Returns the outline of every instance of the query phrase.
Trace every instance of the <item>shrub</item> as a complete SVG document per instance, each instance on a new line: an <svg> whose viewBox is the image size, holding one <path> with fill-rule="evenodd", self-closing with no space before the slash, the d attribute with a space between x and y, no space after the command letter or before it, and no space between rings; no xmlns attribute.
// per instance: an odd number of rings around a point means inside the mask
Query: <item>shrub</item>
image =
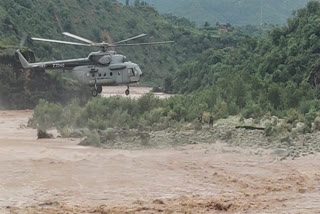
<svg viewBox="0 0 320 214"><path fill-rule="evenodd" d="M166 116L163 115L165 115L165 111L164 109L160 107L161 108L156 108L150 111L151 112L146 112L144 115L145 121L147 121L147 125L152 126L154 124L160 123L162 122L162 118Z"/></svg>
<svg viewBox="0 0 320 214"><path fill-rule="evenodd" d="M317 113L315 109L311 109L305 116L305 124L309 127L307 128L311 128L312 126L312 124L317 116Z"/></svg>
<svg viewBox="0 0 320 214"><path fill-rule="evenodd" d="M274 126L270 123L268 123L267 125L266 123L265 130L265 136L273 136L276 132L276 130Z"/></svg>
<svg viewBox="0 0 320 214"><path fill-rule="evenodd" d="M290 110L289 110L288 114L287 112L286 122L290 124L295 124L301 120L302 116L297 110L293 109L292 109Z"/></svg>
<svg viewBox="0 0 320 214"><path fill-rule="evenodd" d="M259 105L252 102L250 102L245 108L242 113L242 116L247 119L250 118L258 118L262 116L263 114L263 112L260 106Z"/></svg>
<svg viewBox="0 0 320 214"><path fill-rule="evenodd" d="M89 132L85 133L86 138L82 141L81 140L80 145L93 146L98 147L102 146L101 145L100 137L97 131L95 130L91 130L93 131L87 131Z"/></svg>
<svg viewBox="0 0 320 214"><path fill-rule="evenodd" d="M37 132L38 139L48 139L53 138L53 135L48 133L45 131L38 129Z"/></svg>
<svg viewBox="0 0 320 214"><path fill-rule="evenodd" d="M54 104L42 99L40 99L39 103L35 109L33 114L33 118L29 121L29 124L34 128L36 128L40 130L45 131L59 123L62 119L62 114L63 110L61 105L59 104Z"/></svg>
<svg viewBox="0 0 320 214"><path fill-rule="evenodd" d="M320 117L318 116L317 116L314 121L313 123L312 130L315 131L320 131Z"/></svg>
<svg viewBox="0 0 320 214"><path fill-rule="evenodd" d="M213 109L213 114L215 119L226 118L229 116L228 107L227 103L223 101L219 102Z"/></svg>

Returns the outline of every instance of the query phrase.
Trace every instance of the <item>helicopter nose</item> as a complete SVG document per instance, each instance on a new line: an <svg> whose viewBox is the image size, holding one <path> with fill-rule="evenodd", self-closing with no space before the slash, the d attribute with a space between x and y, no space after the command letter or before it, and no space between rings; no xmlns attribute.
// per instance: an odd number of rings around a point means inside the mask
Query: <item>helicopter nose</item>
<svg viewBox="0 0 320 214"><path fill-rule="evenodd" d="M140 79L143 75L143 72L141 70L139 66L137 66L137 70L140 77Z"/></svg>

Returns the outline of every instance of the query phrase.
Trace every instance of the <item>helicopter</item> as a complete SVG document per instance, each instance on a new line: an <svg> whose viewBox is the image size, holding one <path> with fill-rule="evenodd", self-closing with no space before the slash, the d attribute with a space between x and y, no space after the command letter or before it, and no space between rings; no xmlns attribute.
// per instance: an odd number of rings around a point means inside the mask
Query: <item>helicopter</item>
<svg viewBox="0 0 320 214"><path fill-rule="evenodd" d="M101 48L101 50L97 52L92 52L85 58L81 58L64 60L41 62L33 63L29 63L21 53L20 49L16 50L20 63L24 69L34 69L38 68L47 69L51 69L68 70L72 72L72 76L82 84L87 85L92 88L91 96L95 97L102 92L102 86L121 85L128 85L124 93L128 96L130 93L130 84L138 83L140 80L143 74L139 66L131 61L127 61L124 55L119 54L109 49L112 48L122 46L129 46L152 45L173 43L174 41L151 42L147 43L138 43L128 44L126 42L146 36L146 34L142 34L127 39L112 43L108 43L104 41L96 43L87 39L64 31L62 34L77 40L81 40L81 43L77 42L72 42L59 40L47 39L32 37L31 40L38 41L56 43L62 44Z"/></svg>

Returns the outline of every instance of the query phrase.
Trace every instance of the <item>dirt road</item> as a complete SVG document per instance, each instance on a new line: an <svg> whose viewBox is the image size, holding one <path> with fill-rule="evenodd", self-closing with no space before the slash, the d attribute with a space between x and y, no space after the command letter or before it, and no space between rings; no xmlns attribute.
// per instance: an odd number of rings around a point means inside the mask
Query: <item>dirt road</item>
<svg viewBox="0 0 320 214"><path fill-rule="evenodd" d="M125 94L125 90L127 89L127 86L105 86L107 87L103 87L102 97L108 97L117 95L125 97L127 97ZM147 93L153 90L149 87L130 87L130 94L131 95L127 96L134 99L138 98ZM170 97L170 95L168 94L163 93L159 92L160 93L154 93L155 96L161 98L161 99Z"/></svg>
<svg viewBox="0 0 320 214"><path fill-rule="evenodd" d="M78 146L79 140L66 139L36 140L36 131L26 127L27 121L32 115L32 111L0 111L0 213L317 213L320 213L320 190L319 186L320 155L314 155L292 160L279 161L274 157L267 155L248 155L248 151L228 147L221 143L197 145L175 148L153 150L153 149L135 151L115 150L109 150Z"/></svg>

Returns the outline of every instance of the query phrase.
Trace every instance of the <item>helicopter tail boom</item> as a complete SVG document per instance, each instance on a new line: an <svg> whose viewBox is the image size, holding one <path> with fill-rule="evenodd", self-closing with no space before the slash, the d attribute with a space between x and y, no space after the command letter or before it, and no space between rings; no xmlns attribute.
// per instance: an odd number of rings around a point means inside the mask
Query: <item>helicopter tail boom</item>
<svg viewBox="0 0 320 214"><path fill-rule="evenodd" d="M35 68L39 66L32 63L29 63L21 53L19 49L15 52L18 54L19 60L21 64L24 69L31 68Z"/></svg>

